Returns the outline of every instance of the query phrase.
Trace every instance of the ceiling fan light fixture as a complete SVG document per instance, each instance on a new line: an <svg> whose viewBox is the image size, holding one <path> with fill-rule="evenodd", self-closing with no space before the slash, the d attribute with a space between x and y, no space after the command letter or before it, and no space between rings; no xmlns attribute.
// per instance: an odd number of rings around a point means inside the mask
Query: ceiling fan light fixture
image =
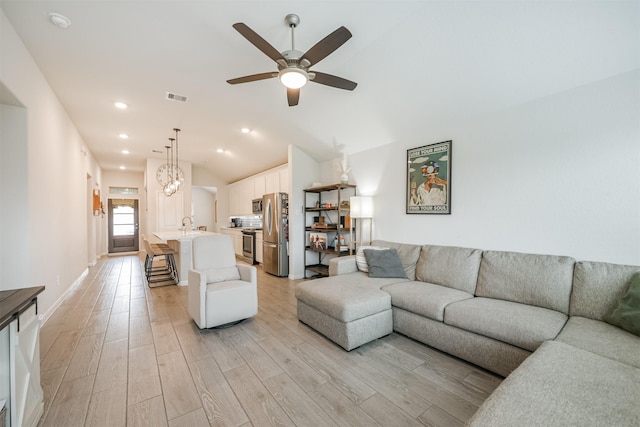
<svg viewBox="0 0 640 427"><path fill-rule="evenodd" d="M309 77L307 72L299 68L287 68L279 71L279 78L282 84L286 87L290 89L298 89L304 86L309 81Z"/></svg>

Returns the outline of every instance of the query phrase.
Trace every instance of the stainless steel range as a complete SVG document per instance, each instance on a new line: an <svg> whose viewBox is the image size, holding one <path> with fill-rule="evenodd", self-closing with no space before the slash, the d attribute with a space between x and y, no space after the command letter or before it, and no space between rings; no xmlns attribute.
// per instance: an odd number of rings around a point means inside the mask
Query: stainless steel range
<svg viewBox="0 0 640 427"><path fill-rule="evenodd" d="M251 264L257 264L256 259L256 229L242 229L242 254L245 261Z"/></svg>

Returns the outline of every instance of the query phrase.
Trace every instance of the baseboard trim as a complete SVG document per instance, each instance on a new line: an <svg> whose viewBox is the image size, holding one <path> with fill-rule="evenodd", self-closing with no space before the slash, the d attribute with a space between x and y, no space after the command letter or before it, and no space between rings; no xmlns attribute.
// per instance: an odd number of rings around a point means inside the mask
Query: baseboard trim
<svg viewBox="0 0 640 427"><path fill-rule="evenodd" d="M42 326L44 326L46 322L51 316L55 311L62 303L70 292L74 290L81 284L85 277L87 277L89 270L87 267L76 280L66 289L48 310L43 314L39 315L39 318L42 323Z"/></svg>

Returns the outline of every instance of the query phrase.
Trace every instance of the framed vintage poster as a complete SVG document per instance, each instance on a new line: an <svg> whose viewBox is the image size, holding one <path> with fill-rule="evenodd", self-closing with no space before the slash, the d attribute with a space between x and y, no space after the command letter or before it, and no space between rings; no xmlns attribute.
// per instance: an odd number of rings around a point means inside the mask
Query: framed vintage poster
<svg viewBox="0 0 640 427"><path fill-rule="evenodd" d="M451 156L452 142L451 140L407 150L407 175L406 214L451 214Z"/></svg>

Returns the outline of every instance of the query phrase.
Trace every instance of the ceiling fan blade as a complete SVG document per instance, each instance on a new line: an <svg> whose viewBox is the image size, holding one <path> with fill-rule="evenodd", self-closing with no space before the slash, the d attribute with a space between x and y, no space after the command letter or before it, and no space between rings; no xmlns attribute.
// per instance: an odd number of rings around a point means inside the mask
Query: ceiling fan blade
<svg viewBox="0 0 640 427"><path fill-rule="evenodd" d="M355 89L358 84L354 82L337 76L319 72L313 72L315 76L311 81L317 83L337 88L351 91Z"/></svg>
<svg viewBox="0 0 640 427"><path fill-rule="evenodd" d="M299 98L300 94L300 89L289 89L288 87L287 92L287 96L289 107L298 105Z"/></svg>
<svg viewBox="0 0 640 427"><path fill-rule="evenodd" d="M245 76L228 80L226 81L230 84L235 84L251 82L261 80L272 78L277 76L277 73L273 72L266 72L268 73L263 73L252 75Z"/></svg>
<svg viewBox="0 0 640 427"><path fill-rule="evenodd" d="M317 43L312 47L302 56L301 61L305 59L311 64L309 66L316 64L333 52L346 42L352 35L348 29L342 26Z"/></svg>
<svg viewBox="0 0 640 427"><path fill-rule="evenodd" d="M282 54L278 51L269 43L244 23L237 23L232 26L251 43L261 51L269 57L276 62L283 61L286 67L286 61Z"/></svg>

